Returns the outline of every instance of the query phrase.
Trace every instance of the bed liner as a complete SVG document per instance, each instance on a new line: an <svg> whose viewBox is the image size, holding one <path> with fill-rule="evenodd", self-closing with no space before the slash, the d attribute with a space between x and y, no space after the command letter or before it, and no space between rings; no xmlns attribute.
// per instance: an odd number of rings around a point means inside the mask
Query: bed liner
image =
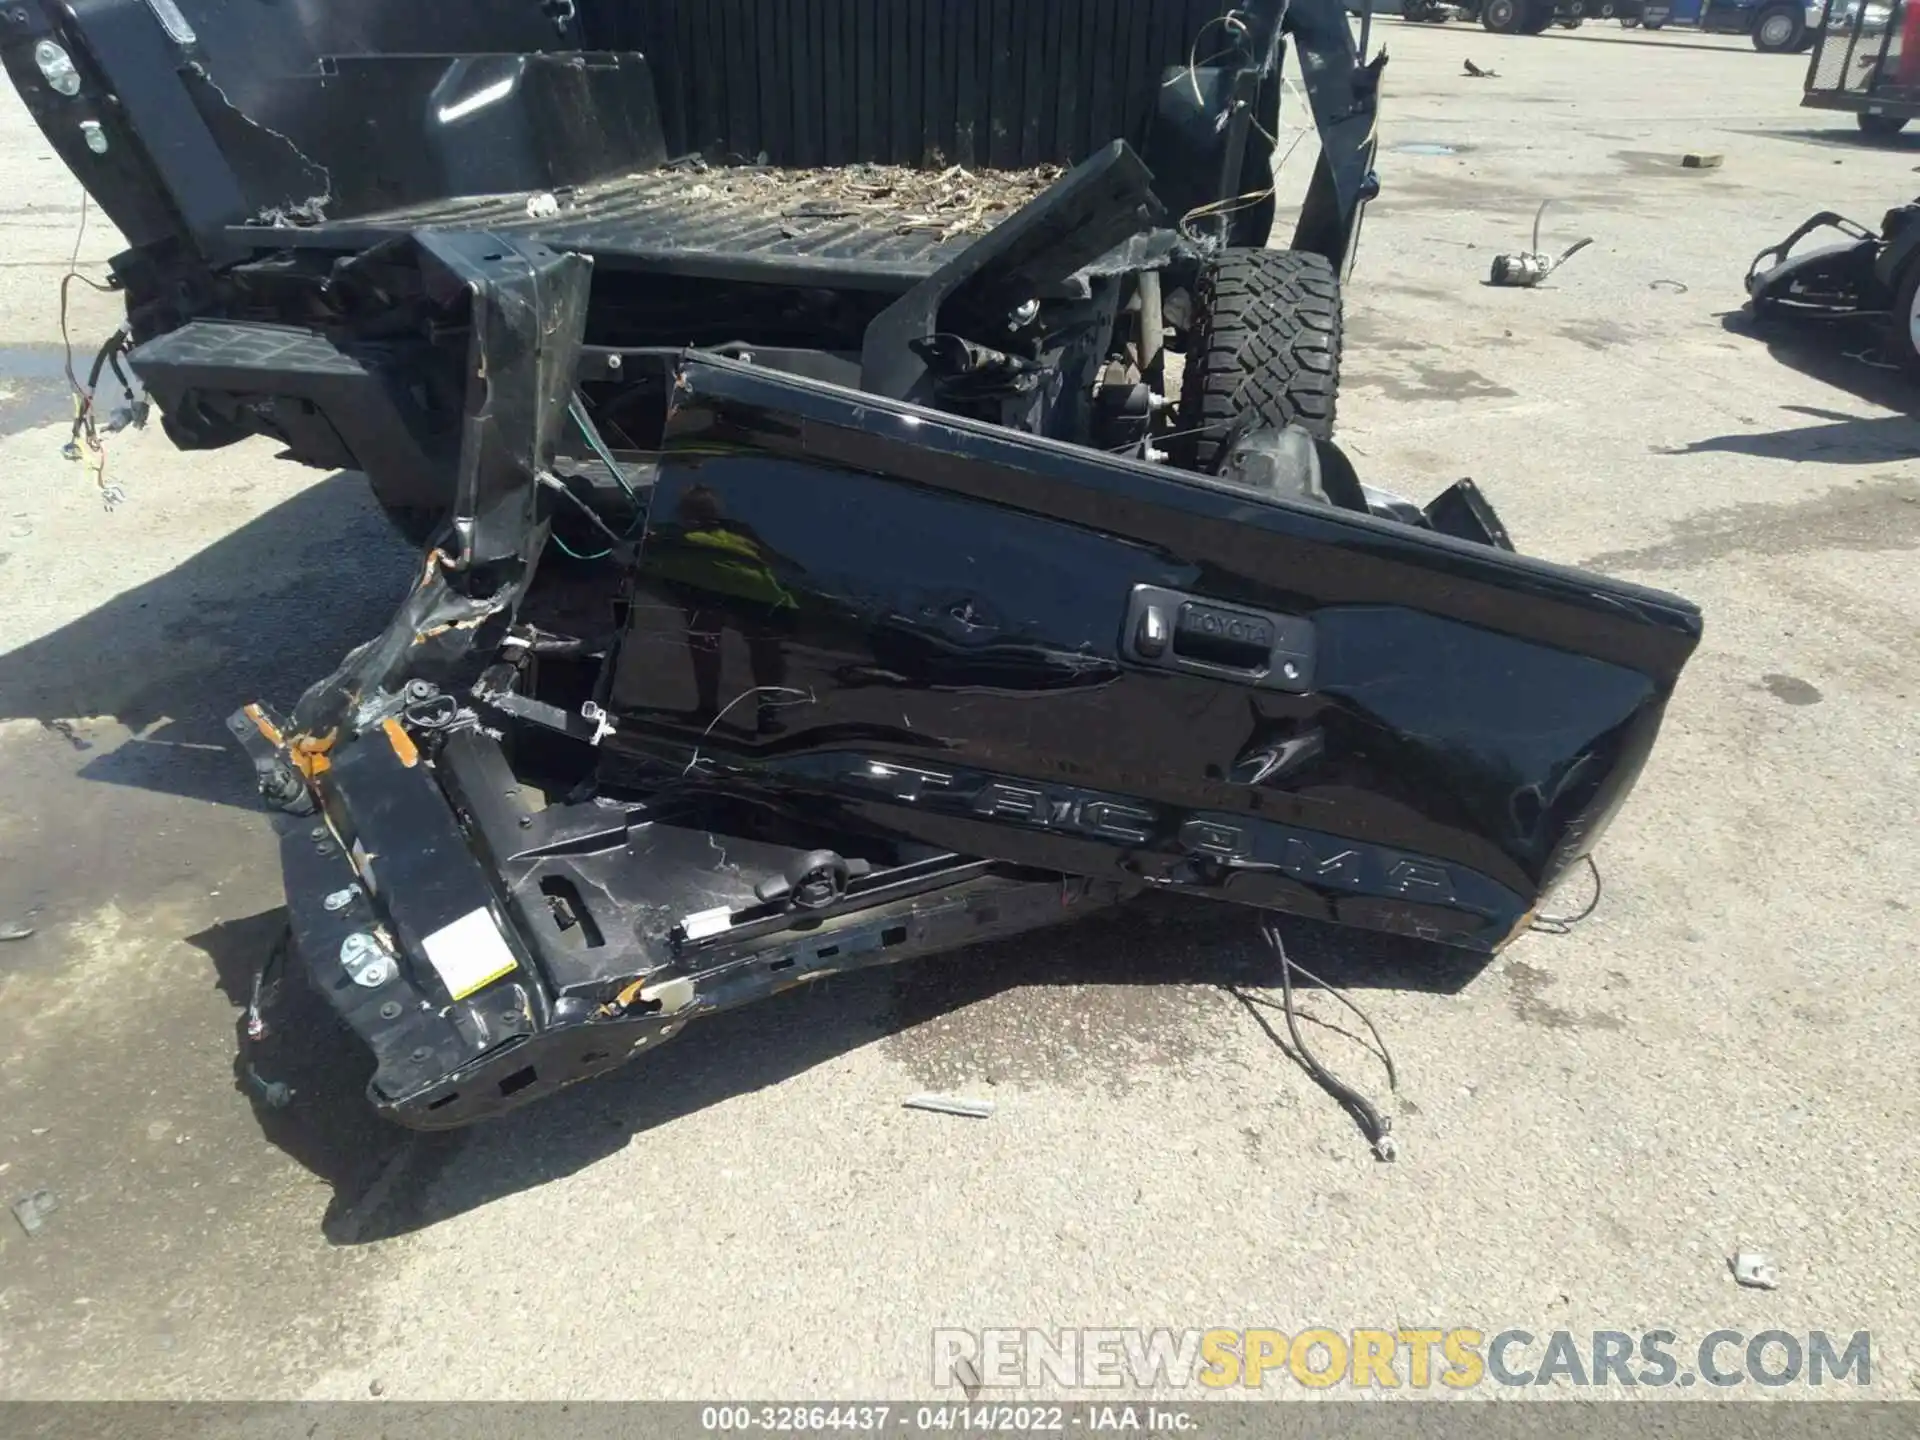
<svg viewBox="0 0 1920 1440"><path fill-rule="evenodd" d="M749 280L774 271L787 283L810 275L842 285L864 281L876 288L903 288L927 276L1060 177L1059 166L1041 166L1013 171L927 170L871 165L813 169L687 165L631 174L607 181L555 192L468 196L402 207L355 218L300 226L235 226L228 233L248 246L353 251L424 228L478 230L538 240L554 249L590 254L602 265Z"/></svg>

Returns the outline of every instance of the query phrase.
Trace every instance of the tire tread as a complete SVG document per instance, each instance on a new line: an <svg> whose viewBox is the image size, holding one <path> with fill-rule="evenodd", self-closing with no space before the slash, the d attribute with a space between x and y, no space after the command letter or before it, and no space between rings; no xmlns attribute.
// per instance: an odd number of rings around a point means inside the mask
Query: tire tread
<svg viewBox="0 0 1920 1440"><path fill-rule="evenodd" d="M1334 429L1342 343L1342 305L1339 279L1325 257L1301 252L1228 249L1202 271L1196 298L1197 322L1188 353L1178 429L1186 434L1185 457L1194 469L1211 470L1224 434L1250 412L1276 428L1295 423L1320 438L1330 438Z"/></svg>

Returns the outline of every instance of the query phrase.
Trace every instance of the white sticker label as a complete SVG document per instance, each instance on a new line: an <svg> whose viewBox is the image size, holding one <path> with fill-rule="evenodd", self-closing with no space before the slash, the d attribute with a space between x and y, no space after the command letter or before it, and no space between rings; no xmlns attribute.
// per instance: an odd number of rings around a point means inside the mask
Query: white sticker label
<svg viewBox="0 0 1920 1440"><path fill-rule="evenodd" d="M688 941L697 941L726 931L731 928L731 910L725 906L688 915L681 922L684 935Z"/></svg>
<svg viewBox="0 0 1920 1440"><path fill-rule="evenodd" d="M428 959L455 1001L464 998L517 969L517 962L488 910L482 906L426 937L422 943Z"/></svg>

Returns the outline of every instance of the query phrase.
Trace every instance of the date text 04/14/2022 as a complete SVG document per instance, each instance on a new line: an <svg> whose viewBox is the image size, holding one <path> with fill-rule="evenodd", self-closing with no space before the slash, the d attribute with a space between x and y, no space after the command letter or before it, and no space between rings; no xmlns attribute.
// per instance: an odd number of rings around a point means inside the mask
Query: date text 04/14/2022
<svg viewBox="0 0 1920 1440"><path fill-rule="evenodd" d="M1099 1432L1141 1431L1176 1434L1196 1428L1188 1411L1155 1405L1106 1404L1071 1407L1061 1405L959 1404L923 1405L911 1409L886 1405L715 1405L701 1408L701 1429L710 1432L799 1433L813 1431L884 1431L896 1429L918 1434L986 1431L1012 1433L1059 1433L1071 1429Z"/></svg>

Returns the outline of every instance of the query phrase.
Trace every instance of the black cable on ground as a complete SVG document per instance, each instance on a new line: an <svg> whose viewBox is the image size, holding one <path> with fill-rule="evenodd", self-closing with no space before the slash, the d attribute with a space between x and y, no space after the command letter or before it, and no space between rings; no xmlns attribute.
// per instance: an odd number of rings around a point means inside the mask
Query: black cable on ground
<svg viewBox="0 0 1920 1440"><path fill-rule="evenodd" d="M1290 1039L1304 1069L1348 1111L1370 1143L1377 1158L1391 1163L1397 1156L1397 1147L1391 1135L1391 1120L1357 1090L1329 1070L1308 1047L1299 1028L1292 981L1294 971L1338 1000L1362 1020L1378 1046L1386 1070L1390 1091L1397 1091L1397 1075L1387 1044L1366 1012L1343 991L1301 967L1289 956L1278 930L1271 921L1261 920L1260 932L1281 963L1283 1007Z"/></svg>

